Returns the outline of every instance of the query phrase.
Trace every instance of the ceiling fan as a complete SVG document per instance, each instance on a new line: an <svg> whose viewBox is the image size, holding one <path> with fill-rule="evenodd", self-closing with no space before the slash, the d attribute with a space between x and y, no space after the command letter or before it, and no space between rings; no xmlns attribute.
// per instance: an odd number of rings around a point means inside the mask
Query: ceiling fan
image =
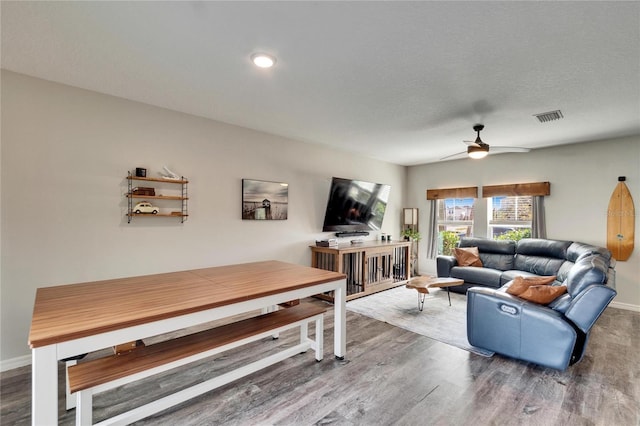
<svg viewBox="0 0 640 426"><path fill-rule="evenodd" d="M441 158L441 160L452 159L450 158L461 157L466 154L473 159L481 159L488 155L491 149L491 153L501 153L510 152L514 153L523 152L530 152L529 148L498 146L490 147L490 145L482 141L480 137L480 133L484 128L484 124L476 124L472 129L478 133L475 141L462 141L468 145L466 152L462 152Z"/></svg>

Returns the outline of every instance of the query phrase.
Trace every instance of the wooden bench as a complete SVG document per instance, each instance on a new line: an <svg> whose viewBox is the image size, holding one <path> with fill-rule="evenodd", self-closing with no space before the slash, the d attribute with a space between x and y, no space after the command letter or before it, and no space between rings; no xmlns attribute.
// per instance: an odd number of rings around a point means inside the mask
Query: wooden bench
<svg viewBox="0 0 640 426"><path fill-rule="evenodd" d="M279 310L218 327L140 348L128 353L103 357L69 366L68 371L69 388L71 392L76 394L76 425L91 425L93 420L92 405L92 396L98 393L232 349L279 333L292 328L300 327L300 340L298 344L236 369L106 420L98 424L128 424L175 405L293 356L311 348L315 350L315 359L321 362L323 355L323 316L326 308L308 303L303 303L290 308ZM308 324L315 320L315 341L308 337Z"/></svg>

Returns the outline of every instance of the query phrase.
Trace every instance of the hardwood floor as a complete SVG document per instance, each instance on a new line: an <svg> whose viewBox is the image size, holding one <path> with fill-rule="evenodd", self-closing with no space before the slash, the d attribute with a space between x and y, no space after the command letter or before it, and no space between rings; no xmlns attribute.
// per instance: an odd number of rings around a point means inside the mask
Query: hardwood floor
<svg viewBox="0 0 640 426"><path fill-rule="evenodd" d="M640 313L609 308L594 326L584 359L564 373L498 356L486 358L348 311L347 360L334 360L332 338L332 314L326 314L325 360L316 363L312 350L137 423L141 425L327 425L607 425L638 426L640 421ZM251 345L249 350L234 350L220 357L183 368L97 395L94 399L94 422L207 378L279 345L291 345L297 337L297 331L282 333L279 340L266 340ZM0 424L5 425L30 425L30 366L4 372L1 376ZM60 397L60 424L74 425L75 410L64 412ZM326 303L315 299L313 303Z"/></svg>

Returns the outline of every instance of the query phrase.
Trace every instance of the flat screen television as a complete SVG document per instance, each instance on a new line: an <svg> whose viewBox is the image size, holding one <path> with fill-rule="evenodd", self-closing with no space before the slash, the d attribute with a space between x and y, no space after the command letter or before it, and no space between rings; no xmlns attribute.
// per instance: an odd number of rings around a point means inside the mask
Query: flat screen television
<svg viewBox="0 0 640 426"><path fill-rule="evenodd" d="M334 231L340 233L347 233L361 231L381 230L381 228L390 192L390 185L380 184L362 181L333 177L328 200L323 227L323 232Z"/></svg>

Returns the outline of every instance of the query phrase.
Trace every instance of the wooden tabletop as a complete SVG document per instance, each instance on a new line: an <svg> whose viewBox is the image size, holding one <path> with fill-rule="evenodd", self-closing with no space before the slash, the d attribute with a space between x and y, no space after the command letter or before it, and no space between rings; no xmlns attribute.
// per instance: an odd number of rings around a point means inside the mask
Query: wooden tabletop
<svg viewBox="0 0 640 426"><path fill-rule="evenodd" d="M463 280L454 278L446 277L421 276L419 277L414 277L406 284L406 288L410 288L418 290L420 292L428 293L428 288L441 288L455 286L463 284L464 282Z"/></svg>
<svg viewBox="0 0 640 426"><path fill-rule="evenodd" d="M346 278L344 274L277 261L258 262L109 280L41 288L37 290L28 344L33 348L47 345L213 308Z"/></svg>

